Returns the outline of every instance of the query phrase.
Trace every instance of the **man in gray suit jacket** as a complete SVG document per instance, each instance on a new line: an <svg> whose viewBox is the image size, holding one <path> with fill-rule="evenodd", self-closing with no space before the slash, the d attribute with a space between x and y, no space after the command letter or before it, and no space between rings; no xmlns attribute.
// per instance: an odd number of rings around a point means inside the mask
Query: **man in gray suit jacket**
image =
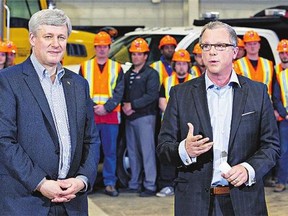
<svg viewBox="0 0 288 216"><path fill-rule="evenodd" d="M99 156L99 139L97 130L94 123L93 114L93 104L90 98L88 84L86 80L73 72L63 68L60 63L66 49L67 39L71 31L71 24L69 18L60 10L48 10L37 11L31 18L29 22L29 37L32 48L32 55L23 63L8 68L0 72L0 189L1 193L0 202L0 215L30 215L88 215L87 192L95 181Z"/></svg>
<svg viewBox="0 0 288 216"><path fill-rule="evenodd" d="M263 183L262 178L275 164L276 160L279 156L279 140L276 122L266 86L236 74L232 66L232 62L236 57L238 51L237 44L237 36L234 30L228 25L217 21L208 23L203 29L199 41L201 45L204 63L207 68L206 72L200 77L174 87L170 92L170 97L159 136L157 151L161 162L176 165L179 169L178 177L175 181L175 215L181 216L190 215L196 216L213 215L267 215Z"/></svg>

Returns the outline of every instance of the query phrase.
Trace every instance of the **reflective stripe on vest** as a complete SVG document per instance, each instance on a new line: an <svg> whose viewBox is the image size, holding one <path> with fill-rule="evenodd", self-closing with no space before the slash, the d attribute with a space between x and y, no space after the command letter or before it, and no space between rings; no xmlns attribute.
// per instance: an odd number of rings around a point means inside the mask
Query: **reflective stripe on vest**
<svg viewBox="0 0 288 216"><path fill-rule="evenodd" d="M199 67L194 65L194 66L191 67L191 75L194 77L192 78L196 78L200 76L201 76L201 71Z"/></svg>
<svg viewBox="0 0 288 216"><path fill-rule="evenodd" d="M284 70L283 70L277 74L277 78L280 88L281 94L281 98L283 105L288 113L288 68Z"/></svg>
<svg viewBox="0 0 288 216"><path fill-rule="evenodd" d="M247 57L244 57L236 61L239 67L239 71L240 75L242 75L251 79L257 81L261 82L267 85L269 95L271 96L272 92L272 84L273 70L273 66L271 62L271 61L268 60L261 57L258 60L257 69L255 70L250 61ZM261 79L259 75L259 73L261 75ZM258 76L257 77L257 78L254 77Z"/></svg>
<svg viewBox="0 0 288 216"><path fill-rule="evenodd" d="M275 66L275 72L276 74L280 73L283 69L281 65L282 64L279 64Z"/></svg>
<svg viewBox="0 0 288 216"><path fill-rule="evenodd" d="M90 88L90 96L92 99L96 104L105 104L110 97L111 99L113 91L116 86L119 70L120 72L121 65L118 63L110 59L108 59L104 68L105 69L106 68L108 76L108 80L109 80L106 87L107 87L107 93L102 93L102 94L95 92L94 91L94 85L98 85L95 79L95 71L98 67L96 59L95 58L85 62L82 64L83 68L83 72L84 78L86 78L89 84ZM120 111L120 105L116 106L116 111Z"/></svg>
<svg viewBox="0 0 288 216"><path fill-rule="evenodd" d="M170 77L169 76L164 65L160 59L159 61L157 61L151 64L150 66L158 72L159 76L160 86L161 86L163 81L164 81L166 77Z"/></svg>
<svg viewBox="0 0 288 216"><path fill-rule="evenodd" d="M170 96L169 93L172 87L179 84L179 79L177 77L177 73L175 72L173 72L171 76L166 78L164 81L163 86L164 84L165 92L165 96L168 103L168 101ZM190 73L188 74L187 74L184 80L184 82L188 81L194 78Z"/></svg>

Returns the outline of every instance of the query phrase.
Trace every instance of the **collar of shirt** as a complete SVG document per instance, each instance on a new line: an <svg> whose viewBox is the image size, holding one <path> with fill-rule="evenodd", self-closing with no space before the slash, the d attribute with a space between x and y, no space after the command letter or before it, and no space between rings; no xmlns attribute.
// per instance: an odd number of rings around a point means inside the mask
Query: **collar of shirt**
<svg viewBox="0 0 288 216"><path fill-rule="evenodd" d="M172 74L173 70L171 64L168 62L166 60L163 55L160 57L161 62L164 64L165 68L169 75L170 76Z"/></svg>
<svg viewBox="0 0 288 216"><path fill-rule="evenodd" d="M231 85L229 86L234 85L234 86L236 85L240 87L241 87L241 86L235 71L233 70L232 70L230 79L227 85ZM219 87L215 85L209 78L206 72L205 75L205 80L206 90L210 89L214 87Z"/></svg>
<svg viewBox="0 0 288 216"><path fill-rule="evenodd" d="M46 77L49 77L48 73L45 67L39 63L39 62L34 54L32 53L30 57L30 59L36 71L38 76L41 81ZM57 74L56 78L57 82L60 82L61 78L64 76L65 72L64 68L62 67L61 63L58 63L56 68Z"/></svg>

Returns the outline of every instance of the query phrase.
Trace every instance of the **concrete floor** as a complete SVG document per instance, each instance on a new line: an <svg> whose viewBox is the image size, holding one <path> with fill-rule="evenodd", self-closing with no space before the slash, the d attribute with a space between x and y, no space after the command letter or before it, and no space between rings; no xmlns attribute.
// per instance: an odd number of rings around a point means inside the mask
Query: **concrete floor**
<svg viewBox="0 0 288 216"><path fill-rule="evenodd" d="M133 194L121 193L121 188L119 197L114 198L109 196L105 195L103 189L99 189L99 190L89 195L89 216L173 216L173 207L174 197L170 197L162 198L156 197L142 198L137 194ZM269 216L284 216L288 215L288 190L278 193L273 192L273 188L268 187L265 188L266 194L266 200L269 212Z"/></svg>

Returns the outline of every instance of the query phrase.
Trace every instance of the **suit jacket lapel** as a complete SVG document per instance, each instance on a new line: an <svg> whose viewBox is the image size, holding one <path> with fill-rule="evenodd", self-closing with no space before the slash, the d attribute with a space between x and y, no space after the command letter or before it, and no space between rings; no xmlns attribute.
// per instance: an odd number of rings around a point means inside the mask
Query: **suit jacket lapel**
<svg viewBox="0 0 288 216"><path fill-rule="evenodd" d="M194 84L193 88L195 88L195 90L193 95L195 103L195 108L203 128L203 131L199 131L203 133L204 137L209 137L210 140L213 140L213 135L209 112L207 100L207 95L205 83L205 75L202 75L200 79Z"/></svg>
<svg viewBox="0 0 288 216"><path fill-rule="evenodd" d="M241 87L237 86L238 87L234 87L233 106L232 118L231 122L231 126L229 142L229 149L232 147L232 144L236 134L237 130L239 126L242 114L244 111L245 106L247 98L248 93L248 89L245 81L239 76L238 77ZM229 150L227 151L230 152Z"/></svg>
<svg viewBox="0 0 288 216"><path fill-rule="evenodd" d="M23 66L23 72L26 76L25 75L24 79L28 86L31 91L31 93L34 97L43 113L46 118L49 125L47 128L49 131L56 147L56 150L59 150L58 139L56 130L51 111L49 105L42 87L40 83L39 78L30 60L31 59L28 59Z"/></svg>
<svg viewBox="0 0 288 216"><path fill-rule="evenodd" d="M64 77L63 75L62 81L65 97L67 109L68 117L69 121L69 125L71 142L71 160L72 160L74 155L76 146L77 138L77 117L76 112L77 108L76 107L76 103L74 103L76 95L75 92L75 84L71 78L66 71Z"/></svg>

